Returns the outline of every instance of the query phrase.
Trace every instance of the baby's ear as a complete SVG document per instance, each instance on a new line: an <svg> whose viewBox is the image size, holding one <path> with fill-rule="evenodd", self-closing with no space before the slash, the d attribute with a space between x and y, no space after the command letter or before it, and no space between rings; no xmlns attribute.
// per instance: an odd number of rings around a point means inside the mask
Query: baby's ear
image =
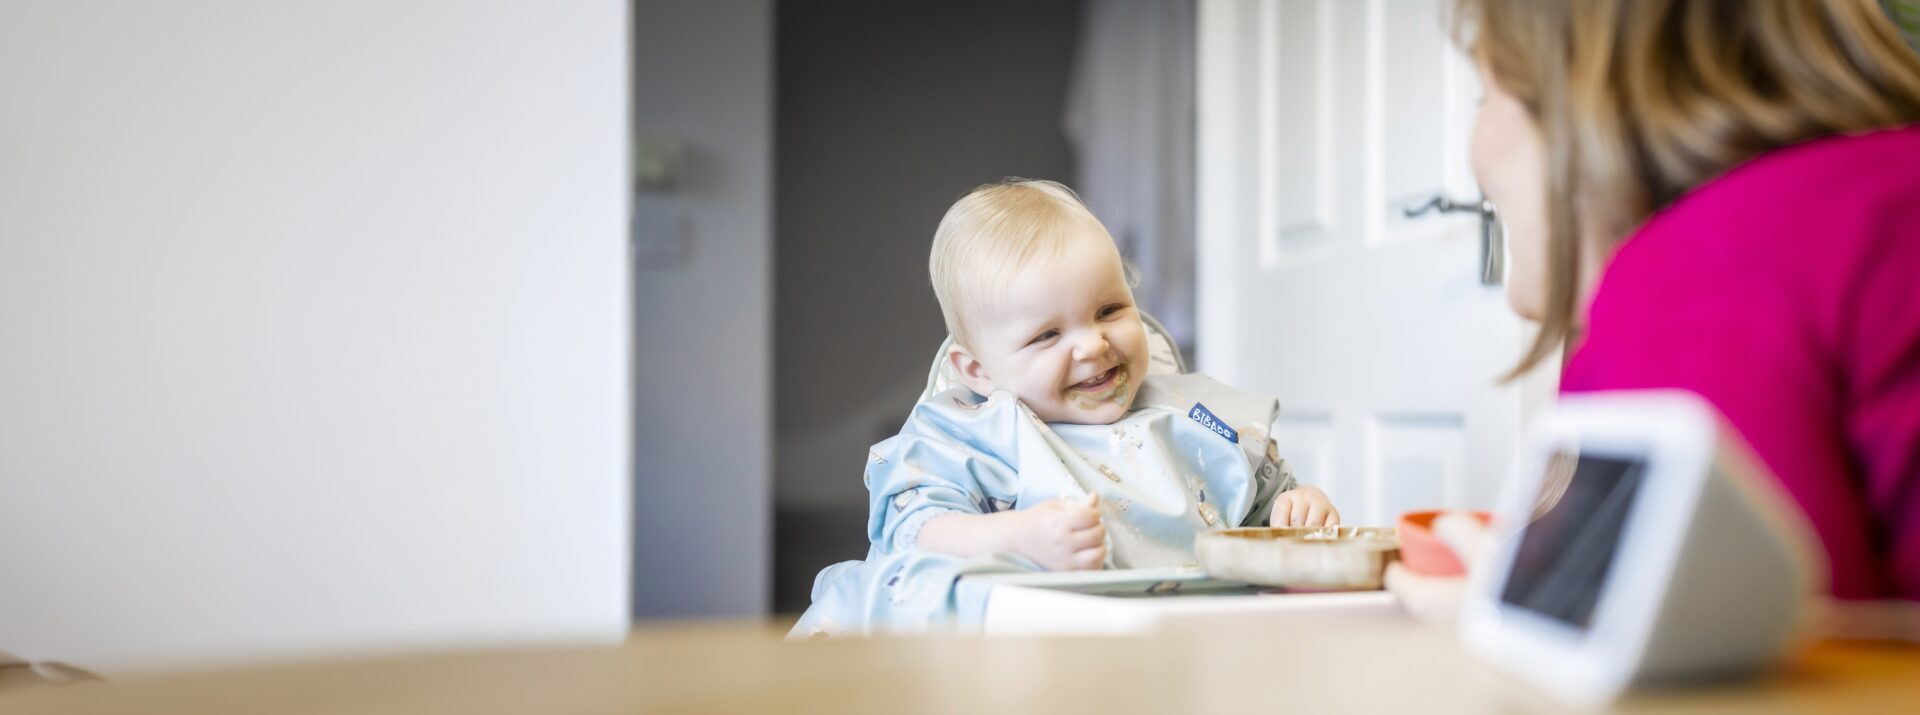
<svg viewBox="0 0 1920 715"><path fill-rule="evenodd" d="M956 343L950 347L946 357L962 384L980 396L990 396L994 390L993 383L984 366L967 348Z"/></svg>

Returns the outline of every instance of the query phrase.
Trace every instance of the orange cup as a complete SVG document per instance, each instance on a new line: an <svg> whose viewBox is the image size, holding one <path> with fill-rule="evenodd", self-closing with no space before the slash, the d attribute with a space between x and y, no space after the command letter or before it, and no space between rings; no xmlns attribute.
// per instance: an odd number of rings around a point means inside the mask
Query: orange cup
<svg viewBox="0 0 1920 715"><path fill-rule="evenodd" d="M1403 568L1422 575L1441 577L1464 577L1465 568L1454 551L1432 531L1433 521L1441 514L1457 510L1426 510L1405 513L1399 517L1397 526L1400 542L1400 562ZM1491 513L1482 511L1462 511L1467 515L1478 520L1484 525L1491 523Z"/></svg>

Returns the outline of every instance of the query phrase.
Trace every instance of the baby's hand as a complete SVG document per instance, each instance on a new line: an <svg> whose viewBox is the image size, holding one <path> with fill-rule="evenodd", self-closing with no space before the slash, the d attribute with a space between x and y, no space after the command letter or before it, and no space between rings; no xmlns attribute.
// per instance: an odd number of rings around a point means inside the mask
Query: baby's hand
<svg viewBox="0 0 1920 715"><path fill-rule="evenodd" d="M1300 485L1275 497L1270 516L1269 525L1274 527L1291 526L1337 526L1340 522L1339 514L1323 491L1314 486Z"/></svg>
<svg viewBox="0 0 1920 715"><path fill-rule="evenodd" d="M1047 501L1019 513L1025 518L1016 535L1013 550L1026 556L1051 571L1101 569L1106 556L1106 531L1100 517L1098 494L1089 494L1088 499L1059 499Z"/></svg>

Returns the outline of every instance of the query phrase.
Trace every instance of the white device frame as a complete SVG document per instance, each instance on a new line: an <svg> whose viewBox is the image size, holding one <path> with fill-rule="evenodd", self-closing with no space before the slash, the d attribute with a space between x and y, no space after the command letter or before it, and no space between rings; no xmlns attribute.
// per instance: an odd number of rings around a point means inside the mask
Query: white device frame
<svg viewBox="0 0 1920 715"><path fill-rule="evenodd" d="M1661 628L1688 628L1663 611L1674 598L1675 568L1694 541L1725 545L1693 530L1710 481L1727 480L1737 509L1748 510L1730 518L1722 506L1713 507L1716 520L1745 522L1727 528L1739 538L1752 538L1754 523L1783 538L1755 540L1765 562L1798 564L1780 577L1786 588L1804 590L1811 576L1805 551L1805 527L1782 509L1779 496L1754 487L1755 470L1740 447L1720 432L1718 413L1696 396L1680 392L1648 391L1567 396L1534 427L1498 502L1494 547L1469 585L1461 614L1462 636L1469 647L1498 666L1574 705L1591 706L1607 702L1643 675L1659 671L1678 672L1700 664L1681 661L1730 660L1721 645L1686 646L1687 640L1724 639L1724 624L1706 624L1698 634L1659 634ZM1588 626L1582 629L1502 600L1521 539L1554 454L1638 461L1642 472ZM1788 639L1763 626L1747 637L1760 660L1774 655ZM1674 653L1648 653L1649 643L1657 635ZM1688 595L1694 605L1720 594ZM1780 614L1797 625L1801 612ZM1736 554L1716 553L1704 558L1741 558ZM1690 591L1712 591L1712 587L1689 584ZM1794 610L1768 603L1771 610Z"/></svg>

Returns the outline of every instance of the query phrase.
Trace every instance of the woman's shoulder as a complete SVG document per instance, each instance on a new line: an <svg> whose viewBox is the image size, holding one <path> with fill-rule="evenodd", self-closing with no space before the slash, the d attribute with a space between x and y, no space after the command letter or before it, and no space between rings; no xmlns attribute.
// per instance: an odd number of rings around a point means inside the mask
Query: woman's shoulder
<svg viewBox="0 0 1920 715"><path fill-rule="evenodd" d="M1700 240L1736 240L1711 229L1732 226L1763 234L1795 232L1813 227L1828 235L1883 218L1877 207L1888 205L1913 205L1920 201L1920 124L1860 134L1827 136L1764 153L1680 197L1649 220L1638 235L1683 235Z"/></svg>
<svg viewBox="0 0 1920 715"><path fill-rule="evenodd" d="M1920 310L1909 309L1912 277L1920 271L1920 187L1920 126L1863 135L1827 138L1766 154L1682 198L1624 242L1607 262L1586 313L1587 348L1581 379L1632 368L1657 379L1681 366L1717 380L1771 360L1802 365L1843 365L1876 347L1875 341L1920 336Z"/></svg>
<svg viewBox="0 0 1920 715"><path fill-rule="evenodd" d="M1723 192L1742 190L1777 190L1831 192L1835 184L1850 185L1885 183L1897 185L1920 178L1920 123L1857 134L1831 135L1772 150L1742 164L1703 187Z"/></svg>
<svg viewBox="0 0 1920 715"><path fill-rule="evenodd" d="M1765 173L1776 167L1805 167L1838 164L1843 168L1852 169L1864 165L1880 165L1890 168L1902 168L1901 156L1911 157L1912 153L1920 150L1920 123L1853 134L1836 134L1813 139L1765 153L1730 172L1729 176L1739 173ZM1904 163L1904 168L1912 168L1911 163Z"/></svg>
<svg viewBox="0 0 1920 715"><path fill-rule="evenodd" d="M1616 250L1606 273L1645 274L1651 280L1721 276L1728 280L1777 275L1787 283L1844 281L1863 270L1872 270L1874 257L1886 257L1887 244L1920 235L1920 124L1865 134L1827 137L1768 152L1695 189L1656 214Z"/></svg>

